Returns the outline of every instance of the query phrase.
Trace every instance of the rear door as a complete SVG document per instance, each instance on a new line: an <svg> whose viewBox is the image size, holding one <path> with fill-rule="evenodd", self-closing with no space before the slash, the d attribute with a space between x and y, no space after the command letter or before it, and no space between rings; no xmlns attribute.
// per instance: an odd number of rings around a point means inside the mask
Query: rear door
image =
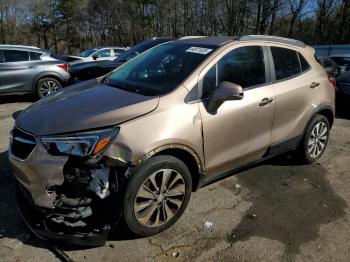
<svg viewBox="0 0 350 262"><path fill-rule="evenodd" d="M3 61L0 65L0 80L1 78L0 94L10 93L14 93L29 92L32 90L32 82L35 76L36 70L35 61L30 61L29 52L17 50L4 49L0 51L2 51Z"/></svg>
<svg viewBox="0 0 350 262"><path fill-rule="evenodd" d="M116 48L114 50L113 48L114 56L113 54L113 59L117 58L118 57L126 51L124 49L120 49Z"/></svg>
<svg viewBox="0 0 350 262"><path fill-rule="evenodd" d="M275 106L273 89L270 83L270 74L267 59L266 48L259 46L243 46L233 49L224 55L213 65L209 69L204 69L200 75L199 88L202 101L200 104L200 109L202 117L206 170L209 175L219 174L262 157L269 147ZM241 85L245 91L243 100L227 101L222 104L215 114L208 112L206 106L213 91L221 81L228 81ZM266 104L262 102L268 100Z"/></svg>
<svg viewBox="0 0 350 262"><path fill-rule="evenodd" d="M273 62L271 64L273 73L274 82L273 86L276 94L276 111L275 115L271 141L273 145L284 142L289 143L293 146L293 143L297 143L301 136L313 110L320 104L323 98L323 94L319 92L320 81L320 76L315 70L311 70L311 67L301 53L296 49L287 48L283 46L271 46L269 53Z"/></svg>

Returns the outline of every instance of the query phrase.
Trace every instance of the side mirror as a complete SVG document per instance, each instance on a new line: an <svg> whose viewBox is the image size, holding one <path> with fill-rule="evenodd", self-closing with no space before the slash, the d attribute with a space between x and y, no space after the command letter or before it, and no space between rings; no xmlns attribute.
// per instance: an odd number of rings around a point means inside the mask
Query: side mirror
<svg viewBox="0 0 350 262"><path fill-rule="evenodd" d="M243 90L241 86L227 81L222 81L224 82L220 82L218 86L214 91L209 101L208 106L208 111L214 113L216 113L217 110L225 101L230 100L240 100L244 98Z"/></svg>
<svg viewBox="0 0 350 262"><path fill-rule="evenodd" d="M97 60L97 58L101 57L97 54L95 54L92 56L93 60Z"/></svg>

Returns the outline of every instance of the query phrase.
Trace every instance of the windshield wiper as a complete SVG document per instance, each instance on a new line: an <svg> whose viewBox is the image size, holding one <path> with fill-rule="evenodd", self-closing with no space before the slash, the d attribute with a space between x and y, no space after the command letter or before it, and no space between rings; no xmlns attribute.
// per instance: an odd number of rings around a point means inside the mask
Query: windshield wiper
<svg viewBox="0 0 350 262"><path fill-rule="evenodd" d="M112 80L107 77L105 81L105 84L127 91L136 93L140 93L141 91L141 90L132 86L128 85L124 83L119 83L119 82L117 83Z"/></svg>

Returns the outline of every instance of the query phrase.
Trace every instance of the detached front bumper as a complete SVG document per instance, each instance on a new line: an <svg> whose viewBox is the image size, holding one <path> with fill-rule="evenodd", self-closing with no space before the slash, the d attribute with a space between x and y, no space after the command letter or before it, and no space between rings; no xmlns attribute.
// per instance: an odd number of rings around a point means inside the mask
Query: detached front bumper
<svg viewBox="0 0 350 262"><path fill-rule="evenodd" d="M16 198L16 203L19 211L24 221L28 227L34 234L40 238L45 240L49 240L63 244L68 245L91 246L100 246L104 245L108 237L110 230L110 226L106 225L101 229L97 229L89 231L83 232L67 232L67 228L58 228L54 226L51 222L47 220L47 213L42 211L32 203L29 192L26 192L26 189L17 182L15 190Z"/></svg>

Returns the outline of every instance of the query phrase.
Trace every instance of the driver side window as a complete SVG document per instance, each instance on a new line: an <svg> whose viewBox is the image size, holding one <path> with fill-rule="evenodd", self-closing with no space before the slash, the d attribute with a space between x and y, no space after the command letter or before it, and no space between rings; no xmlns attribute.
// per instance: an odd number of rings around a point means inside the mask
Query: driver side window
<svg viewBox="0 0 350 262"><path fill-rule="evenodd" d="M217 86L219 82L228 81L240 85L245 89L266 83L265 70L264 57L262 48L258 46L249 46L245 47L241 47L233 50L220 59L217 64L212 67L206 74L203 79L202 90L202 99L210 97L210 96Z"/></svg>

